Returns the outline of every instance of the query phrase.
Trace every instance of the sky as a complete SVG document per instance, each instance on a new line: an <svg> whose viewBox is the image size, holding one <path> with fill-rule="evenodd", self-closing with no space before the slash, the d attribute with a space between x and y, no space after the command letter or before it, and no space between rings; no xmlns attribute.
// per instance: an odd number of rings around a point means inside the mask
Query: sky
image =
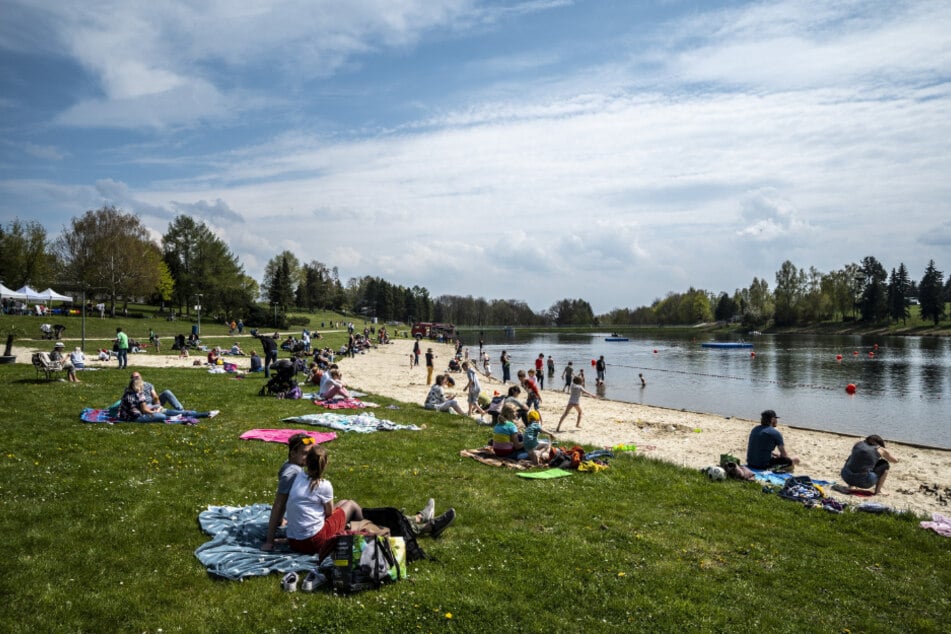
<svg viewBox="0 0 951 634"><path fill-rule="evenodd" d="M590 0L257 0L253 2L122 0L0 0L0 223L36 219L54 239L85 211L111 205L138 215L157 241L175 217L186 213L202 221L232 249L247 273L259 281L268 261L283 251L339 269L341 280L368 275L442 294L522 300L538 312L565 298L585 298L597 313L645 304L691 287L730 294L758 277L771 283L784 260L825 273L874 255L889 271L903 262L918 280L931 258L942 271L951 270L951 2L894 0L765 2Z"/></svg>

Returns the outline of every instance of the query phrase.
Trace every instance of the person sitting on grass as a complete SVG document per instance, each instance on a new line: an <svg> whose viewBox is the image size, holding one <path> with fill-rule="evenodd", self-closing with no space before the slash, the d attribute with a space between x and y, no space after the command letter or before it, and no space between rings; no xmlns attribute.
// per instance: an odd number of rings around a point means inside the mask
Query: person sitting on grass
<svg viewBox="0 0 951 634"><path fill-rule="evenodd" d="M583 394L595 398L602 398L584 389L582 384L582 380L580 376L575 376L572 380L571 385L571 389L568 402L556 428L555 433L560 432L562 423L567 416L571 409L575 409L577 413L576 428L580 428L583 412L580 403Z"/></svg>
<svg viewBox="0 0 951 634"><path fill-rule="evenodd" d="M799 462L799 458L788 454L785 448L782 434L776 428L779 418L774 410L766 410L761 413L761 423L752 429L748 440L747 463L750 468L760 470L787 471L791 472Z"/></svg>
<svg viewBox="0 0 951 634"><path fill-rule="evenodd" d="M332 366L330 370L323 372L320 380L319 399L326 400L340 397L345 399L349 399L350 395L342 381L342 376L338 368Z"/></svg>
<svg viewBox="0 0 951 634"><path fill-rule="evenodd" d="M842 478L851 488L845 491L850 494L855 492L852 488L861 490L874 488L873 495L879 495L888 474L891 462L897 463L898 459L885 449L885 441L878 435L870 435L853 446L851 454L842 469L840 474Z"/></svg>
<svg viewBox="0 0 951 634"><path fill-rule="evenodd" d="M245 352L241 348L238 342L234 342L230 350L230 355L240 356L244 356Z"/></svg>
<svg viewBox="0 0 951 634"><path fill-rule="evenodd" d="M188 410L178 410L166 409L159 405L152 405L149 398L143 391L144 382L140 377L131 380L121 399L118 414L118 418L123 421L144 423L153 422L164 422L171 416L183 415L192 418L212 418L218 415L219 411L215 410L208 412L200 412Z"/></svg>
<svg viewBox="0 0 951 634"><path fill-rule="evenodd" d="M265 542L259 547L264 551L272 551L277 543L286 542L286 539L276 538L278 530L284 523L289 494L292 486L306 463L307 454L316 443L308 434L300 433L292 436L288 439L288 459L280 468L278 474L278 484L271 510ZM413 516L405 516L415 535L429 535L436 539L453 521L457 512L452 508L439 516L434 516L436 502L431 497L424 508Z"/></svg>
<svg viewBox="0 0 951 634"><path fill-rule="evenodd" d="M444 387L448 385L454 385L454 380L446 374L441 374L436 376L435 381L430 390L425 401L424 408L430 410L434 410L443 412L451 410L460 415L464 413L454 394L446 394Z"/></svg>
<svg viewBox="0 0 951 634"><path fill-rule="evenodd" d="M290 490L298 474L302 473L307 453L315 443L314 439L305 433L298 433L288 438L288 459L280 468L278 474L278 484L271 510L265 542L261 546L261 550L270 551L274 548L276 532L284 520Z"/></svg>
<svg viewBox="0 0 951 634"><path fill-rule="evenodd" d="M521 439L519 437L518 429L514 422L514 420L517 414L515 409L511 404L506 404L502 406L498 423L493 426L492 441L492 449L494 454L501 457L510 457L523 447Z"/></svg>
<svg viewBox="0 0 951 634"><path fill-rule="evenodd" d="M548 453L554 440L554 436L542 428L540 413L536 410L530 410L527 415L528 419L528 423L523 432L523 449L527 458L535 464L542 464L547 463ZM548 436L548 441L538 439L540 434L544 434Z"/></svg>
<svg viewBox="0 0 951 634"><path fill-rule="evenodd" d="M302 472L293 482L288 493L286 508L286 533L290 547L295 551L307 554L318 554L321 560L332 552L338 536L344 533L348 522L363 519L362 507L354 500L342 500L335 504L333 486L325 476L328 460L327 450L321 445L313 445L306 453Z"/></svg>
<svg viewBox="0 0 951 634"><path fill-rule="evenodd" d="M258 372L263 372L263 366L262 361L260 357L255 350L251 350L250 355L250 368L249 372L255 373Z"/></svg>
<svg viewBox="0 0 951 634"><path fill-rule="evenodd" d="M506 404L512 405L516 412L518 419L524 424L528 424L527 414L530 409L527 404L519 400L522 390L518 385L513 385L508 388L506 396L503 401L503 405Z"/></svg>

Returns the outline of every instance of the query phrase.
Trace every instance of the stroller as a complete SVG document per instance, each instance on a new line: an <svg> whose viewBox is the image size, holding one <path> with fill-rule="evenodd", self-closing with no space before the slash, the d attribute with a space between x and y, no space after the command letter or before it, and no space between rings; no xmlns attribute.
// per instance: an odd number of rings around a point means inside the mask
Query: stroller
<svg viewBox="0 0 951 634"><path fill-rule="evenodd" d="M52 340L54 339L59 340L63 331L65 331L66 327L60 324L53 325L46 323L40 325L40 329L42 334L42 338L46 340Z"/></svg>
<svg viewBox="0 0 951 634"><path fill-rule="evenodd" d="M296 380L297 369L295 363L288 359L282 359L273 363L270 367L272 372L272 376L259 392L259 396L276 396L280 398L294 397L292 393L295 390L299 391Z"/></svg>

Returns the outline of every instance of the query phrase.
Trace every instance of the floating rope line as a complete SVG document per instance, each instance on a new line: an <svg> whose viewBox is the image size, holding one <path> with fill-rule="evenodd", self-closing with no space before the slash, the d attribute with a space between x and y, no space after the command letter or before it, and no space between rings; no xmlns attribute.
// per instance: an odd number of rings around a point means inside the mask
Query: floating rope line
<svg viewBox="0 0 951 634"><path fill-rule="evenodd" d="M828 391L839 391L845 389L840 387L832 387L814 384L796 383L789 383L773 379L768 379L753 377L743 377L710 373L670 369L666 369L641 366L635 366L620 364L605 364L611 367L618 367L656 372L694 376L700 376L740 381L760 382L767 383L790 388L803 388Z"/></svg>

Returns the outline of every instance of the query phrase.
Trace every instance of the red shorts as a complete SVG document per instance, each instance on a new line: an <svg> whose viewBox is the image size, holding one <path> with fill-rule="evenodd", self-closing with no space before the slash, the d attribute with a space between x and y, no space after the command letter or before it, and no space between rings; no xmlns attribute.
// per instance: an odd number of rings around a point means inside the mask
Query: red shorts
<svg viewBox="0 0 951 634"><path fill-rule="evenodd" d="M321 530L313 536L304 540L288 539L289 544L293 550L308 554L318 554L322 558L330 554L333 549L336 537L345 532L346 528L346 515L342 508L336 508L330 517L326 518Z"/></svg>

